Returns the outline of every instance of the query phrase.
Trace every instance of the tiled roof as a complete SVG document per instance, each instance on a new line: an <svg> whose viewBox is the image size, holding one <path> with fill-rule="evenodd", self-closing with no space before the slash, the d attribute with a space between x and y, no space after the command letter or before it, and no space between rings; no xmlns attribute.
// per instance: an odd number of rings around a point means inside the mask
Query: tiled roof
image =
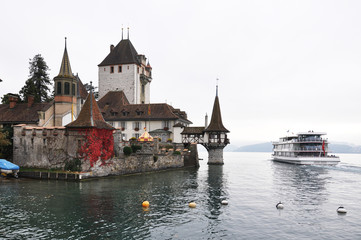
<svg viewBox="0 0 361 240"><path fill-rule="evenodd" d="M154 129L156 130L149 131L149 133L156 136L158 134L165 134L163 133L167 134L172 132L171 131L162 129Z"/></svg>
<svg viewBox="0 0 361 240"><path fill-rule="evenodd" d="M174 125L172 126L175 127L183 127L185 126L181 123L179 122Z"/></svg>
<svg viewBox="0 0 361 240"><path fill-rule="evenodd" d="M203 134L205 127L184 127L183 132L182 130L181 134Z"/></svg>
<svg viewBox="0 0 361 240"><path fill-rule="evenodd" d="M78 92L78 96L82 97L80 98L82 99L86 99L88 94L87 90L86 89L79 77L78 74L76 76L78 84L78 88L77 86Z"/></svg>
<svg viewBox="0 0 361 240"><path fill-rule="evenodd" d="M192 123L187 119L187 114L183 111L178 110L180 109L175 109L171 106L167 104L162 103L156 104L130 104L125 95L122 91L111 91L106 94L103 98L99 100L98 104L103 116L106 121L128 121L165 120L172 120L181 119L188 123Z"/></svg>
<svg viewBox="0 0 361 240"><path fill-rule="evenodd" d="M167 104L134 104L124 105L116 107L111 106L111 102L110 105L106 105L100 109L106 121L119 121L126 120L124 121L139 120L171 120L182 119L190 123L190 121L175 112L173 112L171 107ZM148 114L149 108L150 110L150 114Z"/></svg>
<svg viewBox="0 0 361 240"><path fill-rule="evenodd" d="M122 39L114 48L108 55L98 66L106 66L120 64L130 64L132 63L139 64L138 58L138 54L136 50L129 39Z"/></svg>
<svg viewBox="0 0 361 240"><path fill-rule="evenodd" d="M229 132L223 125L222 120L220 106L219 102L218 95L216 95L214 103L212 115L210 123L206 129L204 130L207 132Z"/></svg>
<svg viewBox="0 0 361 240"><path fill-rule="evenodd" d="M109 91L108 93L101 98L98 102L99 108L105 110L111 106L111 108L118 108L121 106L128 105L129 103L129 102L125 95L123 91Z"/></svg>
<svg viewBox="0 0 361 240"><path fill-rule="evenodd" d="M17 103L14 108L10 109L9 104L0 104L0 123L5 123L18 124L20 123L35 124L39 122L39 118L38 111L46 111L52 106L53 102L47 102L45 103L35 103L30 107L28 107L28 103Z"/></svg>
<svg viewBox="0 0 361 240"><path fill-rule="evenodd" d="M74 121L65 126L68 128L91 128L110 129L114 129L113 127L105 122L100 111L97 103L95 100L93 93L89 93L87 98L79 114L78 118Z"/></svg>

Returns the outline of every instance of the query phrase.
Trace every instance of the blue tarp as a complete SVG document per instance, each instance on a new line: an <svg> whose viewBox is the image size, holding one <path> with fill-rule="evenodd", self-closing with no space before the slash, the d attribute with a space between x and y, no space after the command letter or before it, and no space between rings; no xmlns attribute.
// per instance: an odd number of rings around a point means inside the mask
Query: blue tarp
<svg viewBox="0 0 361 240"><path fill-rule="evenodd" d="M16 165L4 159L0 159L0 169L9 170L19 170L19 166Z"/></svg>

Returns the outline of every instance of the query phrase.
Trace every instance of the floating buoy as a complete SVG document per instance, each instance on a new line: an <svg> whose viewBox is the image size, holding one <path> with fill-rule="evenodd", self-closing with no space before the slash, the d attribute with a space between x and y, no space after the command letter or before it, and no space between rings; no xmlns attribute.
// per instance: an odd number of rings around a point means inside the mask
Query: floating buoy
<svg viewBox="0 0 361 240"><path fill-rule="evenodd" d="M343 214L347 213L346 209L342 206L340 206L337 210L337 212Z"/></svg>
<svg viewBox="0 0 361 240"><path fill-rule="evenodd" d="M144 208L148 208L149 206L149 202L148 201L144 201L142 204L143 209Z"/></svg>
<svg viewBox="0 0 361 240"><path fill-rule="evenodd" d="M222 200L221 203L223 205L228 205L228 201L226 200Z"/></svg>
<svg viewBox="0 0 361 240"><path fill-rule="evenodd" d="M283 209L284 207L283 203L280 201L281 202L277 203L276 208L279 209Z"/></svg>
<svg viewBox="0 0 361 240"><path fill-rule="evenodd" d="M190 202L189 205L190 208L195 208L196 207L196 203L194 202Z"/></svg>

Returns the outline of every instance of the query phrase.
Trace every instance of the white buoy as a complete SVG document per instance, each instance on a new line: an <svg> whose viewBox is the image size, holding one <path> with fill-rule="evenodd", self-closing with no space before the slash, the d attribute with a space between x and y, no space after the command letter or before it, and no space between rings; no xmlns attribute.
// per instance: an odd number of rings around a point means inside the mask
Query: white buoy
<svg viewBox="0 0 361 240"><path fill-rule="evenodd" d="M279 209L283 209L284 207L283 203L280 201L281 202L277 203L276 208Z"/></svg>
<svg viewBox="0 0 361 240"><path fill-rule="evenodd" d="M221 203L223 205L228 205L228 201L226 200L222 200Z"/></svg>
<svg viewBox="0 0 361 240"><path fill-rule="evenodd" d="M337 212L343 214L347 213L346 209L342 206L340 206L337 210Z"/></svg>

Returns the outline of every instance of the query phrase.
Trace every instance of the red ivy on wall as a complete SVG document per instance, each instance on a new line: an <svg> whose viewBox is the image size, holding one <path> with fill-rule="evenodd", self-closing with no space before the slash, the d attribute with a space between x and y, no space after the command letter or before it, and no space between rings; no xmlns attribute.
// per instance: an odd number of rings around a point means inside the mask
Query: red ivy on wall
<svg viewBox="0 0 361 240"><path fill-rule="evenodd" d="M80 157L86 160L89 160L91 167L100 159L104 165L105 160L112 158L114 154L114 148L113 130L91 128L93 129L83 129L79 131L84 137L84 141L81 147L78 151Z"/></svg>

